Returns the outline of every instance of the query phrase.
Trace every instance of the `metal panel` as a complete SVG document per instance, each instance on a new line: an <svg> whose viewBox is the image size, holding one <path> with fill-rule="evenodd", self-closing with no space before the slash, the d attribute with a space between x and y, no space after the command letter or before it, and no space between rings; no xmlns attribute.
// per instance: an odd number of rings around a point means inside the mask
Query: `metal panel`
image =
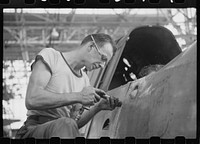
<svg viewBox="0 0 200 144"><path fill-rule="evenodd" d="M120 115L121 108L118 108L112 111L102 111L95 116L90 126L89 132L87 137L90 138L97 138L105 136L111 136L115 131L117 125L116 124L118 117L119 119L119 113ZM108 92L108 94L119 98L120 101L124 101L126 99L124 99L129 87L130 83L127 84L116 89L114 89ZM108 120L110 121L109 128L109 130L108 130L105 128L103 128L107 119Z"/></svg>
<svg viewBox="0 0 200 144"><path fill-rule="evenodd" d="M197 89L196 84L197 74L196 69L196 57L197 59L196 42L193 45L179 55L164 67L157 72L151 74L138 80L115 89L109 92L109 94L118 97L123 103L121 108L118 108L113 111L103 111L99 113L94 117L93 122L90 129L88 133L88 138L98 138L103 136L107 136L111 138L124 138L130 136L137 138L149 138L152 136L158 136L162 138L173 138L178 135L185 136L185 138L196 138L196 124L197 126L196 117L196 91ZM102 127L107 119L109 119L110 123L107 130L103 130ZM139 83L138 92L136 93L132 89L136 83Z"/></svg>

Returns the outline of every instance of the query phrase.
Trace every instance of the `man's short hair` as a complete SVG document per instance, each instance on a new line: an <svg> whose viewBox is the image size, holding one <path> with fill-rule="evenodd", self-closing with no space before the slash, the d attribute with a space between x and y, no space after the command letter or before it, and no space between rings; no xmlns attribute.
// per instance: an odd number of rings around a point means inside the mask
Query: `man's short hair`
<svg viewBox="0 0 200 144"><path fill-rule="evenodd" d="M91 35L92 35L95 41L99 47L100 49L104 44L109 43L112 45L113 49L113 55L116 51L116 47L115 44L113 40L109 35L102 33L95 33L97 34L92 34L85 37L81 43L81 45L83 45L87 43L88 42L92 41Z"/></svg>
<svg viewBox="0 0 200 144"><path fill-rule="evenodd" d="M154 64L156 65L151 65L145 66L140 70L139 75L140 78L148 75L153 72L155 72L161 69L164 65L158 64Z"/></svg>

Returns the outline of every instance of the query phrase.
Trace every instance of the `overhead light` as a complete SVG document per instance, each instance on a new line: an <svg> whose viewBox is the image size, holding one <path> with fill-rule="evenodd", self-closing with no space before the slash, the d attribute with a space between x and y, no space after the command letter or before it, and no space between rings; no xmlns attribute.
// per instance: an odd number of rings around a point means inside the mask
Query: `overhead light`
<svg viewBox="0 0 200 144"><path fill-rule="evenodd" d="M127 59L125 58L123 58L123 62L129 67L131 67L131 66Z"/></svg>
<svg viewBox="0 0 200 144"><path fill-rule="evenodd" d="M60 35L59 34L56 29L57 28L53 28L51 35L51 36L56 38Z"/></svg>

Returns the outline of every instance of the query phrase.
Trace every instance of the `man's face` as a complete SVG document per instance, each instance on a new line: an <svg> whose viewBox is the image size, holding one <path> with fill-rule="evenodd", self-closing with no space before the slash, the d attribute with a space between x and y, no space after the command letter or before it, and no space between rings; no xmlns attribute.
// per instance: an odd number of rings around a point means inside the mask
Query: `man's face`
<svg viewBox="0 0 200 144"><path fill-rule="evenodd" d="M110 43L106 43L103 45L104 46L100 48L95 44L92 45L92 59L91 57L90 62L86 67L88 71L89 71L102 67L102 68L109 62L113 55L113 49L111 44Z"/></svg>

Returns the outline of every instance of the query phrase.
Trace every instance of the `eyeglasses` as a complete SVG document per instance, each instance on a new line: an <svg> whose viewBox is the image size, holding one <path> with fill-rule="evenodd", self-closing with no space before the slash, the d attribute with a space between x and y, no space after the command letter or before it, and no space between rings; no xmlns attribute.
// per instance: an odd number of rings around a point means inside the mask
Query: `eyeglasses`
<svg viewBox="0 0 200 144"><path fill-rule="evenodd" d="M92 35L91 36L93 43L94 41L95 47L96 49L99 54L101 55L101 59L104 63L105 65L107 63L107 59L108 59L106 55L101 52L100 52L99 48L96 43Z"/></svg>

